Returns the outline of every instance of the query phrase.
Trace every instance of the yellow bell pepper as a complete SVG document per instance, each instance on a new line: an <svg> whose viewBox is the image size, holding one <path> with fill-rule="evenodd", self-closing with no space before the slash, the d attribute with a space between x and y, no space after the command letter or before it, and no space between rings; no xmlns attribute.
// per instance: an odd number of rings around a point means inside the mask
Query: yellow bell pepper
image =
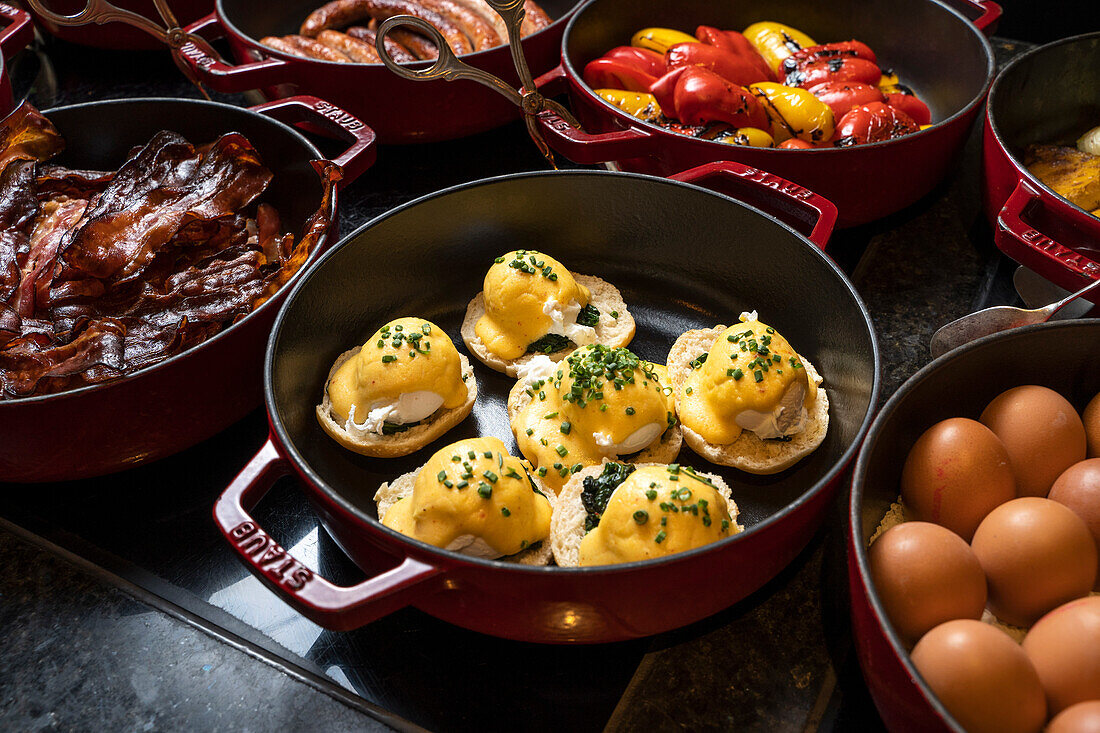
<svg viewBox="0 0 1100 733"><path fill-rule="evenodd" d="M606 101L635 117L644 120L653 120L661 116L661 109L654 95L614 89L597 89L593 92Z"/></svg>
<svg viewBox="0 0 1100 733"><path fill-rule="evenodd" d="M666 53L671 45L688 42L695 43L699 42L696 38L678 30L655 27L651 27L640 30L631 39L631 46L644 48L662 54Z"/></svg>
<svg viewBox="0 0 1100 733"><path fill-rule="evenodd" d="M758 128L744 127L731 131L731 134L722 137L716 138L717 141L729 144L753 147L775 147L774 138L767 132Z"/></svg>
<svg viewBox="0 0 1100 733"><path fill-rule="evenodd" d="M813 39L804 33L786 25L775 22L757 22L744 29L743 34L746 38L752 44L773 70L778 74L783 60L802 48L818 45Z"/></svg>
<svg viewBox="0 0 1100 733"><path fill-rule="evenodd" d="M786 86L772 82L759 82L749 86L749 90L758 98L765 109L772 127L771 133L775 142L780 143L792 137L796 137L810 143L816 143L828 140L833 136L835 124L834 116L830 107L819 100L807 90Z"/></svg>
<svg viewBox="0 0 1100 733"><path fill-rule="evenodd" d="M883 90L883 93L889 93L886 88L895 87L900 83L899 77L892 72L887 74L882 75L878 83L879 88Z"/></svg>

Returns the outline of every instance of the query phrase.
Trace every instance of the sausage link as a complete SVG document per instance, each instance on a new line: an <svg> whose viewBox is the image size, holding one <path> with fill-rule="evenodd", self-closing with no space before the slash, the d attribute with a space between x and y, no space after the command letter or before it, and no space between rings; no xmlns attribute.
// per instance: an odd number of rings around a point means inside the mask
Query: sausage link
<svg viewBox="0 0 1100 733"><path fill-rule="evenodd" d="M350 58L354 63L380 63L381 60L374 46L347 34L331 30L324 30L319 33L317 40L325 45Z"/></svg>
<svg viewBox="0 0 1100 733"><path fill-rule="evenodd" d="M410 51L398 42L387 36L385 40L385 46L391 57L398 63L413 62L419 60ZM346 30L347 35L360 42L367 44L377 56L376 41L376 32L361 26L354 26ZM378 62L382 61L379 57Z"/></svg>
<svg viewBox="0 0 1100 733"><path fill-rule="evenodd" d="M318 36L321 31L328 29L335 29L342 28L370 16L369 4L358 0L332 0L313 11L301 25L299 33L303 36L312 38Z"/></svg>
<svg viewBox="0 0 1100 733"><path fill-rule="evenodd" d="M309 38L299 35L289 35L284 37L285 40L300 51L300 55L319 60L323 60L340 63L351 63L351 58L313 38Z"/></svg>
<svg viewBox="0 0 1100 733"><path fill-rule="evenodd" d="M461 28L455 21L427 8L412 0L334 0L312 13L301 26L301 34L315 36L323 30L346 26L369 17L381 21L393 16L407 14L421 19L435 26L452 47L456 54L464 54L472 51L474 46Z"/></svg>
<svg viewBox="0 0 1100 733"><path fill-rule="evenodd" d="M525 37L542 29L550 25L552 21L545 11L533 0L525 0L525 17L521 27L521 35Z"/></svg>
<svg viewBox="0 0 1100 733"><path fill-rule="evenodd" d="M303 55L297 48L280 37L275 37L269 36L260 39L260 43L265 46L269 47L280 52L296 56L301 56Z"/></svg>
<svg viewBox="0 0 1100 733"><path fill-rule="evenodd" d="M471 41L476 52L500 45L501 39L491 25L481 15L455 0L416 0L424 7L434 11L456 23Z"/></svg>
<svg viewBox="0 0 1100 733"><path fill-rule="evenodd" d="M438 56L438 48L432 40L420 34L404 28L396 28L386 38L392 38L407 48L420 60L436 60Z"/></svg>
<svg viewBox="0 0 1100 733"><path fill-rule="evenodd" d="M506 43L508 36L507 26L502 17L484 0L454 0L472 11L477 13L487 22L491 25L499 38L501 44Z"/></svg>

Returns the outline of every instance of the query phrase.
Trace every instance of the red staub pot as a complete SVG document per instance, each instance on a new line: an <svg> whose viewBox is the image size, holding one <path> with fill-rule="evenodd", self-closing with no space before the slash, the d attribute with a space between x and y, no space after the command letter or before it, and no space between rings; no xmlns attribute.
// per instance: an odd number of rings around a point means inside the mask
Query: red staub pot
<svg viewBox="0 0 1100 733"><path fill-rule="evenodd" d="M7 115L14 107L14 98L10 80L6 70L6 63L29 44L35 35L31 16L26 12L5 3L0 3L0 20L4 24L0 32L0 115Z"/></svg>
<svg viewBox="0 0 1100 733"><path fill-rule="evenodd" d="M923 432L937 422L954 416L976 419L991 400L1006 389L1025 384L1043 385L1061 393L1080 411L1100 390L1100 319L1036 324L983 338L934 360L903 384L880 411L860 449L853 475L850 505L848 562L854 636L862 672L881 716L891 731L933 732L962 730L925 684L910 661L907 648L889 622L871 579L867 551L869 540L899 493L901 471L909 450ZM1020 354L1043 354L1043 359L1021 359Z"/></svg>
<svg viewBox="0 0 1100 733"><path fill-rule="evenodd" d="M122 23L89 24L77 26L61 26L35 15L36 19L51 34L65 41L93 47L122 50L163 50L164 44L143 31ZM189 24L211 12L214 4L213 0L169 0L169 5L179 24ZM111 0L112 4L122 9L135 12L157 22L162 22L154 4L153 0ZM64 15L74 15L82 11L91 0L43 0L43 4L53 12Z"/></svg>
<svg viewBox="0 0 1100 733"><path fill-rule="evenodd" d="M995 243L1007 255L1069 291L1075 291L1100 277L1100 220L1054 193L1027 170L1023 163L1025 148L1031 144L1066 144L1072 147L1076 138L1100 122L1100 31L1062 40L1043 46L1016 59L1002 71L991 88L984 125L984 201L986 213L995 228ZM1096 303L1100 303L1100 295L1088 296Z"/></svg>
<svg viewBox="0 0 1100 733"><path fill-rule="evenodd" d="M425 197L369 223L330 252L299 282L280 313L269 342L265 382L271 439L220 498L213 513L224 536L257 577L308 618L333 630L355 628L409 603L456 625L501 637L540 642L602 642L655 634L711 615L756 590L796 556L810 538L870 418L878 387L878 356L870 318L848 280L819 249L828 236L836 210L819 197L782 181L783 195L746 175L739 164L728 163L685 174L698 179L720 175L739 188L770 192L770 210L810 209L814 221L809 239L758 210L696 186L644 176L593 171L545 172L478 181ZM723 475L731 486L747 531L720 542L660 560L593 568L532 567L472 558L426 545L381 526L371 497L380 483L415 469L445 444L476 435L496 435L515 448L506 412L507 391L515 382L475 363L480 391L473 415L438 441L403 459L371 459L349 452L324 435L314 415L333 359L385 321L411 312L438 323L462 349L458 331L469 299L480 289L488 263L520 242L553 255L580 273L597 273L620 288L639 321L631 349L647 360L664 360L674 339L687 328L729 322L743 310L755 308L816 364L824 376L832 405L829 432L821 448L792 468L772 476L754 476L705 463L685 450L679 460ZM335 540L370 577L358 586L337 588L289 555L249 514L276 476L293 473Z"/></svg>
<svg viewBox="0 0 1100 733"><path fill-rule="evenodd" d="M30 482L70 480L109 473L167 456L216 434L255 408L261 401L262 354L270 326L289 286L243 319L196 347L119 380L45 396L0 401L0 482ZM211 102L169 99L131 99L80 104L43 111L66 140L66 151L56 160L75 169L103 170L119 165L132 146L145 143L159 130L173 130L196 142L210 141L229 131L241 132L251 141L275 175L263 199L276 207L289 231L300 232L306 220L321 206L322 186L310 162L324 157L317 148L286 123L307 120L330 128L332 105L312 97L298 97L247 109ZM373 132L366 126L342 112L340 132L354 141L336 161L345 169L345 182L352 180L374 161ZM332 224L302 269L317 259L335 235L336 195L331 203Z"/></svg>
<svg viewBox="0 0 1100 733"><path fill-rule="evenodd" d="M270 99L294 93L310 93L329 100L370 124L384 144L429 142L454 139L491 129L519 117L518 109L495 92L470 81L451 83L445 81L417 82L399 78L381 64L343 64L299 57L275 51L260 44L260 38L296 33L303 20L323 2L319 0L284 0L260 4L252 0L218 0L216 12L185 29L208 39L227 37L239 66L209 57L192 43L181 48L180 57L193 68L203 82L224 93L261 88ZM545 0L539 3L555 22L523 40L523 49L532 73L541 74L558 63L559 45L566 20L577 4L576 0ZM507 45L463 56L464 61L519 86ZM409 67L429 69L431 62L419 62Z"/></svg>
<svg viewBox="0 0 1100 733"><path fill-rule="evenodd" d="M783 0L765 5L707 0L685 0L673 3L650 0L591 0L569 21L563 41L561 66L537 82L551 93L568 90L572 108L588 134L579 132L549 114L542 119L550 144L577 163L617 162L621 170L667 175L714 160L733 160L767 171L820 193L838 205L840 226L851 226L877 219L901 209L928 193L954 166L994 75L992 50L981 30L989 30L1002 12L997 4L981 0L965 3L980 16L973 22L938 0L840 0L826 4L812 0ZM684 136L638 120L595 95L580 78L584 66L613 47L628 44L633 33L645 27L664 26L692 33L701 24L739 30L764 20L783 22L802 30L820 42L858 39L872 46L884 68L892 68L931 109L936 124L922 132L890 141L841 149L789 150L736 146Z"/></svg>

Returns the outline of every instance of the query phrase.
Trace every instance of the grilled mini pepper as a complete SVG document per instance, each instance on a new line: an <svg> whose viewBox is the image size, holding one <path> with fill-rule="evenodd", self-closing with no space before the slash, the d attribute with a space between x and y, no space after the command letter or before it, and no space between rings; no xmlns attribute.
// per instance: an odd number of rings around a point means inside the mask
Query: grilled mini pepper
<svg viewBox="0 0 1100 733"><path fill-rule="evenodd" d="M663 56L646 49L625 46L613 49L603 56L588 63L585 67L582 75L586 84L593 88L614 88L637 92L647 92L650 86L666 71Z"/></svg>
<svg viewBox="0 0 1100 733"><path fill-rule="evenodd" d="M702 67L686 66L670 71L653 85L650 90L667 116L673 117L688 125L699 125L713 121L721 121L737 127L764 128L768 123L768 118L763 108L751 92Z"/></svg>
<svg viewBox="0 0 1100 733"><path fill-rule="evenodd" d="M664 54L672 44L691 42L697 42L695 38L685 33L673 29L654 27L643 29L634 34L631 40L631 45Z"/></svg>
<svg viewBox="0 0 1100 733"><path fill-rule="evenodd" d="M637 118L648 121L654 121L660 117L662 113L660 106L654 96L648 93L638 93L616 89L595 89L594 93L611 104L621 109L625 112Z"/></svg>
<svg viewBox="0 0 1100 733"><path fill-rule="evenodd" d="M910 117L921 127L931 124L931 112L925 103L915 96L907 88L901 87L907 91L891 91L885 92L887 104L905 113Z"/></svg>
<svg viewBox="0 0 1100 733"><path fill-rule="evenodd" d="M833 141L836 146L843 147L888 140L919 131L919 125L905 113L882 102L874 102L850 109L837 123L835 136Z"/></svg>
<svg viewBox="0 0 1100 733"><path fill-rule="evenodd" d="M723 49L739 55L759 71L760 77L753 81L776 81L774 72L752 44L741 33L734 31L722 30L709 26L700 25L696 30L696 37L701 43Z"/></svg>
<svg viewBox="0 0 1100 733"><path fill-rule="evenodd" d="M745 37L765 60L778 76L783 60L801 49L817 45L815 41L804 33L788 26L774 22L759 22L751 25L742 32Z"/></svg>
<svg viewBox="0 0 1100 733"><path fill-rule="evenodd" d="M877 58L873 51L867 45L855 40L843 42L824 44L808 47L795 52L783 60L781 71L787 75L804 64L819 61L825 61L838 58L860 58L877 64Z"/></svg>
<svg viewBox="0 0 1100 733"><path fill-rule="evenodd" d="M883 102L886 98L883 92L875 85L843 81L829 81L808 88L812 94L830 107L834 115L834 119L839 119L848 111L854 107L873 102Z"/></svg>
<svg viewBox="0 0 1100 733"><path fill-rule="evenodd" d="M697 42L673 44L665 55L665 63L668 71L684 66L698 66L709 69L729 81L743 87L758 81L763 81L768 78L762 75L760 68L738 53L722 48Z"/></svg>
<svg viewBox="0 0 1100 733"><path fill-rule="evenodd" d="M785 85L807 88L829 81L842 81L871 84L876 84L881 77L881 70L874 62L856 57L838 57L833 59L802 62L792 71L785 76Z"/></svg>
<svg viewBox="0 0 1100 733"><path fill-rule="evenodd" d="M770 122L773 138L780 143L792 137L796 137L811 143L817 143L831 139L834 131L834 116L829 106L804 89L789 87L772 82L762 82L750 85L749 89L760 100Z"/></svg>

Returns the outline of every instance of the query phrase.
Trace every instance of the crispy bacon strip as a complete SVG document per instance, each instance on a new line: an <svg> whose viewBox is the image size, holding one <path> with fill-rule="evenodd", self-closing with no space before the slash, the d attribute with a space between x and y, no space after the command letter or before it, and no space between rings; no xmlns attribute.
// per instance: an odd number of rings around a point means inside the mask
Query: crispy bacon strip
<svg viewBox="0 0 1100 733"><path fill-rule="evenodd" d="M50 121L40 114L32 105L25 101L10 114L0 122L0 169L6 167L9 162L16 159L29 159L43 161L52 157L64 150L64 141Z"/></svg>
<svg viewBox="0 0 1100 733"><path fill-rule="evenodd" d="M30 231L38 210L38 203L34 193L34 178L35 160L10 159L0 175L0 302L7 302L19 286L21 274L20 261L25 258L30 248Z"/></svg>
<svg viewBox="0 0 1100 733"><path fill-rule="evenodd" d="M9 395L18 396L56 392L91 381L97 376L101 379L116 376L123 370L123 343L124 327L116 321L106 319L88 324L75 339L61 345L41 345L40 338L26 337L10 342L0 353L0 388ZM88 370L95 370L99 374L89 380Z"/></svg>

